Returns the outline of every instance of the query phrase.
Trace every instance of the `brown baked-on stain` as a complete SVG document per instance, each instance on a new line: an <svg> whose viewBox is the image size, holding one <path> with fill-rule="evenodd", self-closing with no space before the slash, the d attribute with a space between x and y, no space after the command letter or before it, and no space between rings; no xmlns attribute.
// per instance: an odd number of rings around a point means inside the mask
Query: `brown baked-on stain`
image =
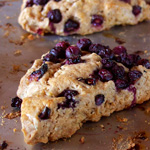
<svg viewBox="0 0 150 150"><path fill-rule="evenodd" d="M118 43L120 45L126 43L125 40L119 38L115 38L116 43Z"/></svg>
<svg viewBox="0 0 150 150"><path fill-rule="evenodd" d="M114 39L116 43L118 43L120 45L126 43L125 40L115 36L113 34L109 33L103 33L103 37L104 35L105 37Z"/></svg>
<svg viewBox="0 0 150 150"><path fill-rule="evenodd" d="M144 51L138 50L139 51L135 51L134 54L143 55L144 53Z"/></svg>

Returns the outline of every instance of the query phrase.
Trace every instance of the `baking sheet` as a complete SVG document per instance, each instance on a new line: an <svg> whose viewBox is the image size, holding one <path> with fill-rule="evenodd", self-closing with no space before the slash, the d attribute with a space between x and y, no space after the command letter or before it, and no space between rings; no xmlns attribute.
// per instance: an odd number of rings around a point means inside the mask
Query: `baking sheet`
<svg viewBox="0 0 150 150"><path fill-rule="evenodd" d="M75 36L61 37L53 35L48 35L44 37L31 36L27 33L21 29L17 22L17 18L19 14L21 4L22 0L1 0L0 3L0 143L5 140L8 144L7 149L18 150L16 149L25 150L76 150L80 149L87 150L109 150L118 149L123 150L126 145L131 144L138 143L137 147L140 146L140 149L150 149L150 102L145 103L132 109L126 110L112 114L110 117L104 117L97 123L93 123L89 122L84 124L82 128L74 135L70 139L55 141L57 142L50 142L47 144L38 144L34 146L30 146L24 143L23 135L21 131L20 117L13 119L9 119L3 118L4 115L13 111L13 110L10 106L11 98L15 97L17 89L20 79L25 73L27 69L31 66L34 59L40 58L42 54L50 50L55 44L57 42L61 40L67 40L73 44L82 36ZM150 22L143 22L136 26L121 26L115 27L108 31L87 36L86 37L91 39L94 43L99 42L103 44L108 45L112 48L118 45L115 39L118 38L125 42L123 45L127 47L127 48L130 53L134 52L139 53L144 57L149 58L150 54ZM85 143L80 142L81 137L85 137Z"/></svg>

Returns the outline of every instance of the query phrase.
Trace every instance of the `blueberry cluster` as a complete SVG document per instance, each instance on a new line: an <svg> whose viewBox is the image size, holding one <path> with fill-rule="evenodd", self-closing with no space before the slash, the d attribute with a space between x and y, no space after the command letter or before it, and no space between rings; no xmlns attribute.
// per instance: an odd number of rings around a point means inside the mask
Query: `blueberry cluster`
<svg viewBox="0 0 150 150"><path fill-rule="evenodd" d="M94 71L92 75L88 75L90 76L90 78L84 79L81 77L82 78L78 78L78 80L83 82L89 85L95 85L97 80L99 80L103 82L108 82L106 81L112 80L114 81L117 89L124 89L135 83L142 75L142 74L140 71L136 70L132 70L130 69L134 66L142 65L146 67L148 69L150 69L150 64L148 60L146 59L141 59L141 57L139 55L135 54L127 54L127 51L125 47L121 46L116 47L112 50L107 46L106 46L99 44L92 44L92 42L88 39L80 39L77 44L78 47L82 50L84 50L89 51L89 52L98 54L102 59L101 64L102 62L102 68L95 71ZM122 64L128 68L130 70L127 73L122 65L118 65L117 62Z"/></svg>
<svg viewBox="0 0 150 150"><path fill-rule="evenodd" d="M67 90L65 90L56 97L65 97L66 99L67 100L62 103L59 103L58 105L58 109L62 108L63 109L68 108L72 108L73 109L76 105L77 101L74 99L74 95L75 96L79 94L78 91L66 89Z"/></svg>
<svg viewBox="0 0 150 150"><path fill-rule="evenodd" d="M81 53L80 49L76 46L69 46L71 45L67 42L64 41L57 43L55 47L52 49L50 51L47 55L43 57L43 60L44 62L49 61L53 62L57 63L55 62L60 62L61 59L66 59L65 64L74 64L84 62L81 59Z"/></svg>

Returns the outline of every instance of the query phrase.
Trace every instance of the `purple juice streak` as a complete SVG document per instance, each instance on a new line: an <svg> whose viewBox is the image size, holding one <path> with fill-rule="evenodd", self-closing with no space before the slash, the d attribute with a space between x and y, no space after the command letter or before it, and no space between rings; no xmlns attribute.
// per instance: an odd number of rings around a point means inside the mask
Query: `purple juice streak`
<svg viewBox="0 0 150 150"><path fill-rule="evenodd" d="M136 104L136 88L132 85L130 85L127 89L128 91L133 92L134 96L133 100L130 107L134 107Z"/></svg>
<svg viewBox="0 0 150 150"><path fill-rule="evenodd" d="M56 33L56 30L53 23L51 22L50 21L49 25L52 32Z"/></svg>

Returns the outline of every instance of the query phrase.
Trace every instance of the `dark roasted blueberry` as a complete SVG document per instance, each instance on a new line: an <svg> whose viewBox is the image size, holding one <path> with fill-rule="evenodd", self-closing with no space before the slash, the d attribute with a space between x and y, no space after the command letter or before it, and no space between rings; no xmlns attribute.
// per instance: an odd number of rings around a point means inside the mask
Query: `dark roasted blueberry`
<svg viewBox="0 0 150 150"><path fill-rule="evenodd" d="M14 97L16 98L12 98L11 107L15 107L20 109L21 107L22 101L23 100L18 97Z"/></svg>
<svg viewBox="0 0 150 150"><path fill-rule="evenodd" d="M124 76L125 72L124 67L122 66L116 65L111 69L115 79L122 78Z"/></svg>
<svg viewBox="0 0 150 150"><path fill-rule="evenodd" d="M66 99L67 100L62 103L59 103L58 105L58 109L63 108L61 109L70 108L74 108L75 107L77 102L75 101L74 96L78 95L79 93L77 91L73 90L64 90L63 92L58 95L58 97L65 97Z"/></svg>
<svg viewBox="0 0 150 150"><path fill-rule="evenodd" d="M49 11L47 16L52 23L58 23L62 20L62 16L60 10L59 9L55 9L50 11Z"/></svg>
<svg viewBox="0 0 150 150"><path fill-rule="evenodd" d="M37 5L44 5L50 0L33 0L33 3Z"/></svg>
<svg viewBox="0 0 150 150"><path fill-rule="evenodd" d="M50 54L56 57L57 58L65 58L65 50L61 47L56 47L50 50Z"/></svg>
<svg viewBox="0 0 150 150"><path fill-rule="evenodd" d="M121 62L121 63L125 62L125 61L127 57L127 51L125 47L123 46L118 46L113 49L114 56L115 54L115 59L117 62ZM128 62L127 61L127 63L128 63Z"/></svg>
<svg viewBox="0 0 150 150"><path fill-rule="evenodd" d="M128 75L131 82L135 81L141 77L142 76L142 72L141 72L137 70L131 70L133 71L129 71Z"/></svg>
<svg viewBox="0 0 150 150"><path fill-rule="evenodd" d="M122 79L129 82L129 80L128 73L126 71L124 75L121 79Z"/></svg>
<svg viewBox="0 0 150 150"><path fill-rule="evenodd" d="M79 48L76 46L69 46L66 50L66 58L74 58L76 56L81 56L81 52Z"/></svg>
<svg viewBox="0 0 150 150"><path fill-rule="evenodd" d="M124 59L121 59L121 61L125 66L129 68L133 67L134 63L133 57L130 55L126 55L128 56L124 57Z"/></svg>
<svg viewBox="0 0 150 150"><path fill-rule="evenodd" d="M92 43L90 39L83 38L83 39L78 40L77 45L78 48L85 51L88 51L90 46Z"/></svg>
<svg viewBox="0 0 150 150"><path fill-rule="evenodd" d="M82 60L80 55L76 55L78 56L74 56L73 58L68 58L65 63L66 64L71 65L72 64L83 63L85 61Z"/></svg>
<svg viewBox="0 0 150 150"><path fill-rule="evenodd" d="M42 79L42 76L46 73L48 69L48 65L46 64L44 64L41 66L42 67L37 70L31 73L29 77L29 80L31 81L35 80L33 81L38 81L41 77Z"/></svg>
<svg viewBox="0 0 150 150"><path fill-rule="evenodd" d="M138 65L142 65L148 69L150 69L150 63L148 59L142 59L137 62Z"/></svg>
<svg viewBox="0 0 150 150"><path fill-rule="evenodd" d="M46 62L47 61L56 63L59 62L57 58L53 55L52 54L48 54L43 57L43 62Z"/></svg>
<svg viewBox="0 0 150 150"><path fill-rule="evenodd" d="M71 45L69 43L65 41L62 41L58 43L57 42L56 47L60 47L64 50L65 50Z"/></svg>
<svg viewBox="0 0 150 150"><path fill-rule="evenodd" d="M104 21L104 20L103 16L99 15L93 15L92 17L91 24L96 27L98 27L102 25Z"/></svg>
<svg viewBox="0 0 150 150"><path fill-rule="evenodd" d="M114 59L115 61L120 63L124 62L127 56L127 55L123 53L123 55L122 53L119 57L119 55L114 57Z"/></svg>
<svg viewBox="0 0 150 150"><path fill-rule="evenodd" d="M103 58L107 58L112 59L114 56L114 54L113 54L111 49L107 46L104 46L100 44L93 44L89 47L89 51L93 53L95 53L99 55Z"/></svg>
<svg viewBox="0 0 150 150"><path fill-rule="evenodd" d="M75 30L79 29L80 25L79 22L75 21L71 19L70 19L66 22L65 23L64 28L64 32L68 33L70 32L77 31Z"/></svg>
<svg viewBox="0 0 150 150"><path fill-rule="evenodd" d="M100 95L96 95L95 98L95 103L98 107L99 106L105 101L105 98L103 94L98 94Z"/></svg>
<svg viewBox="0 0 150 150"><path fill-rule="evenodd" d="M124 46L118 46L113 49L113 53L116 55L127 54L127 50L126 49Z"/></svg>
<svg viewBox="0 0 150 150"><path fill-rule="evenodd" d="M25 7L32 7L34 5L33 0L27 0Z"/></svg>
<svg viewBox="0 0 150 150"><path fill-rule="evenodd" d="M106 58L113 59L114 55L112 52L112 50L107 46L103 46L104 48L100 50L99 49L98 56L99 54L102 58Z"/></svg>
<svg viewBox="0 0 150 150"><path fill-rule="evenodd" d="M132 11L132 13L136 16L138 16L141 12L142 8L140 6L136 5L134 5Z"/></svg>
<svg viewBox="0 0 150 150"><path fill-rule="evenodd" d="M41 120L49 119L51 111L48 107L45 107L43 110L38 116Z"/></svg>
<svg viewBox="0 0 150 150"><path fill-rule="evenodd" d="M129 85L128 81L121 79L117 79L115 82L116 88L119 89L124 89L128 87Z"/></svg>
<svg viewBox="0 0 150 150"><path fill-rule="evenodd" d="M85 83L89 85L96 85L96 79L94 78L87 78L86 80L85 78Z"/></svg>
<svg viewBox="0 0 150 150"><path fill-rule="evenodd" d="M103 66L103 68L107 68L108 69L112 68L115 64L115 62L114 61L107 58L103 58L101 62L102 62Z"/></svg>
<svg viewBox="0 0 150 150"><path fill-rule="evenodd" d="M6 141L3 141L1 145L0 143L0 150L3 150L7 148L8 144L7 145Z"/></svg>
<svg viewBox="0 0 150 150"><path fill-rule="evenodd" d="M127 3L130 3L132 1L130 0L119 0Z"/></svg>
<svg viewBox="0 0 150 150"><path fill-rule="evenodd" d="M130 57L133 61L133 66L139 65L137 64L138 62L141 58L139 55L136 54L129 54L128 57Z"/></svg>
<svg viewBox="0 0 150 150"><path fill-rule="evenodd" d="M89 48L89 50L90 52L98 54L101 49L104 49L103 45L99 44L92 44Z"/></svg>
<svg viewBox="0 0 150 150"><path fill-rule="evenodd" d="M102 70L99 70L98 74L100 78L101 81L105 82L113 79L113 74L109 71L105 69L100 69Z"/></svg>

